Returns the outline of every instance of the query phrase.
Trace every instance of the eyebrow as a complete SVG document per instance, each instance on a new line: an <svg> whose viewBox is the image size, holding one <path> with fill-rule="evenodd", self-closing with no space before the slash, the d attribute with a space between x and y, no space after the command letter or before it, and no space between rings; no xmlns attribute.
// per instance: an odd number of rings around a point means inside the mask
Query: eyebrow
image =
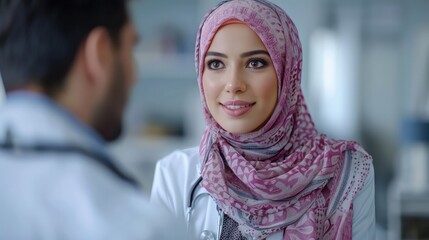
<svg viewBox="0 0 429 240"><path fill-rule="evenodd" d="M246 52L240 55L240 57L245 58L243 57L248 57L254 55L260 54L264 54L270 56L268 52L264 50L256 50L252 51Z"/></svg>
<svg viewBox="0 0 429 240"><path fill-rule="evenodd" d="M206 55L207 56L215 56L220 57L227 58L227 55L226 55L222 53L210 51L211 52L207 52Z"/></svg>
<svg viewBox="0 0 429 240"><path fill-rule="evenodd" d="M251 51L243 53L239 56L242 58L252 56L252 55L263 54L270 56L268 52L264 50L253 50L255 51ZM206 53L206 56L215 56L219 57L228 58L226 54L221 53L212 51Z"/></svg>

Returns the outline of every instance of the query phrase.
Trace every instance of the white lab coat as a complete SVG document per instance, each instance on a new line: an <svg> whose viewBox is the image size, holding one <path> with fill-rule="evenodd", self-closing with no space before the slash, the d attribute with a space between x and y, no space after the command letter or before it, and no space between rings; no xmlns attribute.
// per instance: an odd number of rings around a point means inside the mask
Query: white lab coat
<svg viewBox="0 0 429 240"><path fill-rule="evenodd" d="M173 152L158 162L156 167L154 181L152 188L151 201L161 204L182 219L187 222L190 233L196 239L218 239L221 219L215 203L204 188L200 187L196 188L193 198L193 209L189 208L188 205L190 200L191 190L199 178L200 166L198 147ZM353 202L354 209L353 222L353 239L371 240L375 238L375 217L374 194L374 174L371 164L371 170L366 180L364 187L356 196ZM278 240L283 239L283 232L278 232L269 236L266 240Z"/></svg>
<svg viewBox="0 0 429 240"><path fill-rule="evenodd" d="M121 179L107 168L90 157L78 152L36 151L23 150L22 146L46 145L79 147L100 155L109 156L104 143L95 132L83 125L68 113L47 98L40 95L20 92L11 95L0 109L0 145L7 142L13 145L13 150L0 146L0 239L27 240L32 239L55 240L69 240L142 239L187 239L184 235L185 227L172 220L171 215L166 216L160 208L150 204L149 200L140 189ZM164 231L166 225L173 231Z"/></svg>

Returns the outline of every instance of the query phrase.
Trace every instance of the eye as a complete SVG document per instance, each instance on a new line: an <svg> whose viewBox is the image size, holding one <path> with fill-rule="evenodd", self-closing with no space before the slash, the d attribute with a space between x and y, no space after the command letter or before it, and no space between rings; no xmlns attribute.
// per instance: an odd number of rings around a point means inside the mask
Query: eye
<svg viewBox="0 0 429 240"><path fill-rule="evenodd" d="M249 59L247 66L246 66L247 68L256 69L265 68L263 67L267 66L267 61L263 59L251 59L250 61Z"/></svg>
<svg viewBox="0 0 429 240"><path fill-rule="evenodd" d="M217 60L210 60L208 61L207 62L207 68L212 70L216 70L224 68L224 65L221 61Z"/></svg>

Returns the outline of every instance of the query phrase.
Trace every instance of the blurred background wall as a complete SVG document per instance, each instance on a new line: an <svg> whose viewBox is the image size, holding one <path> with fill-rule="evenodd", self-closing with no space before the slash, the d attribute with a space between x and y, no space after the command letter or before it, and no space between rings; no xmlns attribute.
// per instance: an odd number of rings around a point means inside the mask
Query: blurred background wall
<svg viewBox="0 0 429 240"><path fill-rule="evenodd" d="M429 130L425 124L429 121L429 13L429 0L363 0L359 1L339 0L272 0L285 9L294 21L301 37L304 58L302 84L308 105L319 130L333 137L358 140L374 158L376 189L376 205L378 230L378 239L429 239L428 227L429 223L429 146L426 141ZM133 173L143 184L146 191L150 192L155 162L173 150L198 145L204 124L201 114L201 107L194 67L194 43L199 22L206 11L217 4L219 0L143 0L131 2L130 8L142 40L134 53L137 61L138 79L126 115L126 133L119 142L111 146L112 151L129 171Z"/></svg>

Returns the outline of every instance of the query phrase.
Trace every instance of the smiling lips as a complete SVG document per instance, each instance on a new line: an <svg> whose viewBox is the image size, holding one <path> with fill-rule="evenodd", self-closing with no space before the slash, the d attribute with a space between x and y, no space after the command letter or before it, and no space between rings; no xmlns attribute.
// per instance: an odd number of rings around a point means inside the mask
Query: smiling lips
<svg viewBox="0 0 429 240"><path fill-rule="evenodd" d="M250 102L235 100L237 101L228 101L224 103L220 103L226 114L232 117L238 117L245 114L246 113L255 105L255 102Z"/></svg>

